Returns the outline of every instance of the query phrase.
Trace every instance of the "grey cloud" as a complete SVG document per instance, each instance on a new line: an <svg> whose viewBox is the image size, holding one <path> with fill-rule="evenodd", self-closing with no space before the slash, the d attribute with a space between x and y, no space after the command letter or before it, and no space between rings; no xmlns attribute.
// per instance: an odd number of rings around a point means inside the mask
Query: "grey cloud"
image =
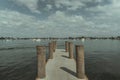
<svg viewBox="0 0 120 80"><path fill-rule="evenodd" d="M32 3L33 0L25 0L27 1L21 0L19 0L15 2L17 5L19 1L20 2L19 5L24 5L29 8L29 9L35 13L36 13L36 10L42 13L37 17L47 17L43 19L36 18L35 15L35 14L30 15L21 13L17 11L9 10L0 10L0 21L1 19L0 26L0 33L6 35L14 35L15 33L15 36L44 36L42 37L51 36L56 36L60 37L65 36L81 36L79 35L98 36L115 35L120 34L119 30L118 32L119 28L120 22L119 24L120 19L119 14L120 14L119 7L120 1L118 0L60 0L62 1L54 0L36 0L34 1L36 2Z"/></svg>

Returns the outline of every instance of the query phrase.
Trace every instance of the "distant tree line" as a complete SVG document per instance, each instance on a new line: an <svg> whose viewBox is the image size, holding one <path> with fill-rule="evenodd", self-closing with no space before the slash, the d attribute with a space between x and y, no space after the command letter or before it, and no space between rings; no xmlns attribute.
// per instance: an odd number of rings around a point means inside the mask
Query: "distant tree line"
<svg viewBox="0 0 120 80"><path fill-rule="evenodd" d="M0 40L4 40L8 39L15 40L23 40L36 39L43 39L44 40L46 39L49 40L47 39L52 40L56 40L60 39L63 40L70 39L71 40L76 39L80 40L78 39L110 39L115 40L113 39L120 40L120 36L114 37L88 37L82 36L80 37L65 37L61 38L53 37L39 38L40 37L32 38L21 38L7 37L0 37Z"/></svg>

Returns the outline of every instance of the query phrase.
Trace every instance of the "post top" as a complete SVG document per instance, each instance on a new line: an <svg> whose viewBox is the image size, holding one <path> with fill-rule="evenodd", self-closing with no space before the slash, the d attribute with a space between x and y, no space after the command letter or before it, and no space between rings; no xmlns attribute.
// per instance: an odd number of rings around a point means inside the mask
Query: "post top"
<svg viewBox="0 0 120 80"><path fill-rule="evenodd" d="M44 48L46 46L41 45L37 45L36 48L42 48L43 47Z"/></svg>
<svg viewBox="0 0 120 80"><path fill-rule="evenodd" d="M69 42L69 44L73 44L73 42Z"/></svg>
<svg viewBox="0 0 120 80"><path fill-rule="evenodd" d="M52 42L49 42L49 44L52 44Z"/></svg>
<svg viewBox="0 0 120 80"><path fill-rule="evenodd" d="M76 47L84 47L84 45L76 45Z"/></svg>

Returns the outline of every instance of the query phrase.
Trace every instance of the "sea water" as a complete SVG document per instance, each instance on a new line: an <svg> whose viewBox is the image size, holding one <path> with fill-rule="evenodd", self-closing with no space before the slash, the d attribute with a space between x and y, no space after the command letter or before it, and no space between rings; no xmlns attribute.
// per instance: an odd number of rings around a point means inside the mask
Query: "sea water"
<svg viewBox="0 0 120 80"><path fill-rule="evenodd" d="M37 45L41 45L48 46L49 40L42 40L39 42L35 42L31 40L9 40L11 41L0 40L0 80L35 80L37 71L37 62L36 47ZM74 45L84 45L85 53L85 71L89 79L90 80L120 80L120 42L119 40L87 40L83 41L79 40L69 40L69 41L74 43ZM64 49L64 41L67 41L65 40L60 40L58 41L57 42L57 48ZM48 58L48 47L46 47L46 55ZM76 53L75 51L75 47L74 49L74 53Z"/></svg>

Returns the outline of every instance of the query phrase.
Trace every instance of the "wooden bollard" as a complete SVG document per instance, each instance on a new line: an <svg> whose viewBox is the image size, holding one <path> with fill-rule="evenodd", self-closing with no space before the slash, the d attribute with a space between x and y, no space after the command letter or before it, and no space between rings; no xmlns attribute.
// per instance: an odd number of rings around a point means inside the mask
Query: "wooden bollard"
<svg viewBox="0 0 120 80"><path fill-rule="evenodd" d="M49 59L53 59L53 44L51 43L49 43Z"/></svg>
<svg viewBox="0 0 120 80"><path fill-rule="evenodd" d="M76 45L76 67L77 77L80 79L84 79L85 77L85 72L84 59L84 46L82 45Z"/></svg>
<svg viewBox="0 0 120 80"><path fill-rule="evenodd" d="M37 76L36 80L42 79L46 77L46 69L45 71L46 63L46 56L45 51L46 51L44 46L38 46L36 47L37 49L37 57L38 67L37 65L38 69Z"/></svg>
<svg viewBox="0 0 120 80"><path fill-rule="evenodd" d="M55 46L55 50L57 47L57 43L58 42L54 41Z"/></svg>
<svg viewBox="0 0 120 80"><path fill-rule="evenodd" d="M54 41L50 42L52 43L52 47L54 53L55 52L55 48Z"/></svg>
<svg viewBox="0 0 120 80"><path fill-rule="evenodd" d="M54 43L55 48L54 48L56 52L57 45L57 42L55 40Z"/></svg>
<svg viewBox="0 0 120 80"><path fill-rule="evenodd" d="M68 47L69 49L68 42L69 41L65 41L65 49L67 53L68 51Z"/></svg>
<svg viewBox="0 0 120 80"><path fill-rule="evenodd" d="M54 41L52 42L53 46L53 52L55 52L56 48L56 41Z"/></svg>
<svg viewBox="0 0 120 80"><path fill-rule="evenodd" d="M57 42L55 40L55 51L57 47Z"/></svg>
<svg viewBox="0 0 120 80"><path fill-rule="evenodd" d="M69 42L69 58L72 59L74 58L73 49L73 43L71 42Z"/></svg>

